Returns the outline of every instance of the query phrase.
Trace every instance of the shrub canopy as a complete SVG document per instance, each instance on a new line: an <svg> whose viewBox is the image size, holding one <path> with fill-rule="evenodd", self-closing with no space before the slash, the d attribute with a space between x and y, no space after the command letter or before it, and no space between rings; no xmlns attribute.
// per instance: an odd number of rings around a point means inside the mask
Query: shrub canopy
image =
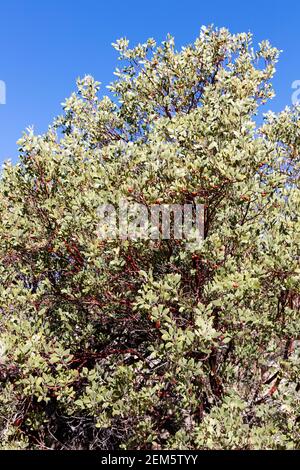
<svg viewBox="0 0 300 470"><path fill-rule="evenodd" d="M5 164L0 183L0 372L1 376L0 431L3 448L109 449L292 449L300 447L299 418L299 286L300 224L299 166L300 130L298 107L266 115L262 125L257 125L258 108L273 96L271 81L279 52L266 41L253 50L250 34L231 34L227 29L204 28L194 43L176 51L171 35L158 47L153 39L130 49L126 38L114 43L123 64L110 87L111 97L99 95L99 84L89 75L77 81L78 89L63 105L64 111L44 135L36 135L30 128L19 141L20 153L18 164ZM147 205L198 203L205 204L205 240L190 247L185 240L100 239L97 233L97 211L100 204L117 204L121 198Z"/></svg>

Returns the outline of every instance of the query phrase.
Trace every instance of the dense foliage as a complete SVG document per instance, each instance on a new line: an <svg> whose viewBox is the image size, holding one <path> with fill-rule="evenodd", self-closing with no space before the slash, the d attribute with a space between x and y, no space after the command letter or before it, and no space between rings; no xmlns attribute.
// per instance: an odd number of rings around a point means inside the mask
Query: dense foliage
<svg viewBox="0 0 300 470"><path fill-rule="evenodd" d="M292 449L300 447L299 347L300 211L299 174L300 125L298 107L266 115L260 127L255 116L273 94L271 82L279 52L266 41L253 50L250 34L231 35L226 29L203 28L195 43L176 52L172 36L157 47L153 38L131 50L125 38L114 44L124 64L110 88L111 97L99 97L99 85L89 75L78 81L78 90L63 104L64 112L44 135L37 136L30 128L19 141L20 155L18 164L5 164L0 183L0 429L2 448L115 449ZM185 240L138 240L100 239L97 233L97 208L104 203L117 204L121 198L146 204L199 202L205 205L205 240L187 248Z"/></svg>

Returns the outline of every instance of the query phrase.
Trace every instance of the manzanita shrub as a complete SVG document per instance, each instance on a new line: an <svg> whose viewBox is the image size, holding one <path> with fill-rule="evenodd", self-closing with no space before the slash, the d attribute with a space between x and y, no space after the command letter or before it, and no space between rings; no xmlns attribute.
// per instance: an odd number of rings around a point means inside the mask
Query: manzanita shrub
<svg viewBox="0 0 300 470"><path fill-rule="evenodd" d="M35 135L31 129L19 140L20 156L17 164L6 163L0 182L0 350L0 430L3 449L294 449L300 446L299 348L300 268L299 178L300 172L300 108L265 114L262 126L256 118L261 106L273 96L271 81L279 52L266 41L253 48L250 34L231 34L227 29L203 28L195 43L176 51L171 35L158 47L153 39L130 49L126 38L113 44L124 64L110 88L111 98L99 95L99 84L90 75L78 80L78 89L63 105L64 111L44 135ZM97 228L99 204L116 204L123 198L149 206L153 204L184 204L195 200L205 206L205 240L192 245L183 240L99 239Z"/></svg>

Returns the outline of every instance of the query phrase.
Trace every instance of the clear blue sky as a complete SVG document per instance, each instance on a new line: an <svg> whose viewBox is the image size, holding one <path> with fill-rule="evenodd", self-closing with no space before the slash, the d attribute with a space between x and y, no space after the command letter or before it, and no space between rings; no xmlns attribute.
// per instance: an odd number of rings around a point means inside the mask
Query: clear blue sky
<svg viewBox="0 0 300 470"><path fill-rule="evenodd" d="M193 41L203 24L214 24L219 27L226 26L233 32L252 31L256 41L268 39L283 51L274 82L277 95L270 107L277 112L291 102L291 85L294 80L300 80L300 0L271 1L267 0L227 1L213 0L153 0L149 1L137 0L0 0L0 80L5 81L7 89L7 105L0 105L0 162L9 157L16 159L17 153L16 141L27 126L34 125L37 132L43 132L55 116L60 113L60 104L75 88L76 77L90 73L105 86L113 79L113 69L117 66L117 56L110 44L116 39L125 35L133 44L152 37L159 41L169 32L175 36L177 47Z"/></svg>

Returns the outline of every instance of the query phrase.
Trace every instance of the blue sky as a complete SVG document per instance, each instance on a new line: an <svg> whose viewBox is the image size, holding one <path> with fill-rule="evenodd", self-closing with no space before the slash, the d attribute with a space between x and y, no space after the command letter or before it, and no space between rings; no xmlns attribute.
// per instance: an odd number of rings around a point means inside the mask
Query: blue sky
<svg viewBox="0 0 300 470"><path fill-rule="evenodd" d="M7 158L17 159L16 141L27 126L33 125L38 133L45 131L48 125L60 111L60 104L75 88L75 81L78 76L91 74L105 86L113 79L113 71L117 65L117 56L111 45L117 38L126 36L132 44L154 37L158 41L162 40L168 32L174 35L178 48L194 40L203 24L214 24L219 27L226 26L233 32L252 31L256 42L268 38L274 45L283 50L274 82L277 97L264 109L278 111L291 102L293 80L300 80L300 4L299 0L287 1L252 0L248 1L158 0L143 1L133 0L112 0L0 0L0 80L6 83L6 105L0 105L0 163Z"/></svg>

